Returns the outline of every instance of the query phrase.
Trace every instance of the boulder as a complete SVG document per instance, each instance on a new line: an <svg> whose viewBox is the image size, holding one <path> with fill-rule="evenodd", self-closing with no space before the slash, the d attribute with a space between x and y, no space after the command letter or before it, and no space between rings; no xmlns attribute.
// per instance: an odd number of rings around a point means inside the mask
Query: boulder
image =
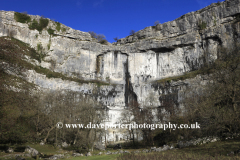
<svg viewBox="0 0 240 160"><path fill-rule="evenodd" d="M85 155L87 156L91 156L93 155L89 152Z"/></svg>
<svg viewBox="0 0 240 160"><path fill-rule="evenodd" d="M144 148L142 152L146 153L151 152L151 150L145 149Z"/></svg>
<svg viewBox="0 0 240 160"><path fill-rule="evenodd" d="M104 154L109 155L113 153L110 151L108 151Z"/></svg>
<svg viewBox="0 0 240 160"><path fill-rule="evenodd" d="M170 150L170 147L168 145L164 145L162 149L162 151Z"/></svg>
<svg viewBox="0 0 240 160"><path fill-rule="evenodd" d="M124 151L124 153L131 153L128 151Z"/></svg>
<svg viewBox="0 0 240 160"><path fill-rule="evenodd" d="M63 148L65 148L69 146L66 142L63 142L62 145Z"/></svg>
<svg viewBox="0 0 240 160"><path fill-rule="evenodd" d="M79 153L73 153L72 156L76 157L83 156L83 154Z"/></svg>
<svg viewBox="0 0 240 160"><path fill-rule="evenodd" d="M134 153L141 153L139 152L141 151L138 150L134 151Z"/></svg>
<svg viewBox="0 0 240 160"><path fill-rule="evenodd" d="M95 146L96 149L99 150L105 150L105 146L101 143L97 143Z"/></svg>
<svg viewBox="0 0 240 160"><path fill-rule="evenodd" d="M40 145L44 145L46 144L42 141L41 140Z"/></svg>
<svg viewBox="0 0 240 160"><path fill-rule="evenodd" d="M37 156L39 153L37 150L29 146L26 147L24 152L30 154L32 156Z"/></svg>
<svg viewBox="0 0 240 160"><path fill-rule="evenodd" d="M50 157L48 158L54 160L55 160L64 158L64 154L56 154Z"/></svg>
<svg viewBox="0 0 240 160"><path fill-rule="evenodd" d="M7 149L7 153L13 153L14 152L13 148L8 147L10 148Z"/></svg>
<svg viewBox="0 0 240 160"><path fill-rule="evenodd" d="M125 152L123 150L119 150L119 154L120 152L121 154Z"/></svg>
<svg viewBox="0 0 240 160"><path fill-rule="evenodd" d="M162 150L162 148L160 146L158 149L157 147L155 151L157 152L161 152Z"/></svg>

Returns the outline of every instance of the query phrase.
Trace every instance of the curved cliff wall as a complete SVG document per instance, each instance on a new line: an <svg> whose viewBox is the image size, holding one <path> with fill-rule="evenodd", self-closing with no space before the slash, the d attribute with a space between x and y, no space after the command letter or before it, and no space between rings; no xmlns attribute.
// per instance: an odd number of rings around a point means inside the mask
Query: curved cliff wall
<svg viewBox="0 0 240 160"><path fill-rule="evenodd" d="M43 29L42 33L36 30L29 30L29 24L18 23L14 18L14 12L8 11L0 11L0 36L12 36L28 44L37 49L41 45L46 55L41 63L36 64L71 77L88 80L100 80L110 82L110 85L103 85L99 87L95 83L83 84L79 84L67 81L53 79L49 79L32 71L28 75L28 80L44 88L61 89L69 89L80 91L90 95L96 87L99 93L97 99L102 102L113 110L117 106L121 108L115 109L120 111L133 99L138 101L142 106L146 105L161 106L164 100L173 101L175 105L180 105L186 89L189 88L195 89L199 88L199 82L204 81L203 77L199 76L193 79L175 82L171 82L167 84L158 84L156 80L182 75L201 68L204 64L213 62L217 57L217 46L227 46L233 42L239 41L240 0L227 0L220 3L215 3L195 12L188 13L175 20L154 26L147 27L130 36L119 40L116 43L104 45L99 43L87 33L76 30L61 24L61 28L65 28L65 30L56 31L56 22L50 20L47 28L55 29L54 36L49 35L47 29ZM35 16L31 15L31 19L39 20L41 16ZM118 117L115 117L116 122Z"/></svg>

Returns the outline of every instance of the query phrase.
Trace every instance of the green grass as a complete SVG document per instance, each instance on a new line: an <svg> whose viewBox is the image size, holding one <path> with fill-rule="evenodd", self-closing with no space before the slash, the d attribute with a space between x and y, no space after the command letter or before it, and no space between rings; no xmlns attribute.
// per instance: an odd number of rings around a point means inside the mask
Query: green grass
<svg viewBox="0 0 240 160"><path fill-rule="evenodd" d="M240 149L240 139L236 139L234 140L220 141L201 145L186 147L188 148L170 150L162 152L145 153L137 154L129 154L123 155L118 158L118 160L128 160L141 159L162 160L174 160L183 159L181 160L189 159L193 160L212 159L240 159L240 154L236 155L232 156L234 157L227 156L231 151L235 151L239 149Z"/></svg>
<svg viewBox="0 0 240 160"><path fill-rule="evenodd" d="M217 160L234 159L240 159L239 153L238 155L227 156L231 151L235 151L239 149L240 149L240 139L236 139L234 140L220 141L206 144L202 145L193 146L185 148L179 149L170 150L161 152L141 153L136 154L130 153L132 154L123 154L109 155L105 155L103 152L103 155L96 155L88 157L84 156L82 157L72 157L72 151L71 151L64 149L61 150L57 149L51 145L46 145L42 146L38 144L33 144L15 145L9 146L15 149L19 149L18 150L19 153L23 151L24 147L29 145L30 147L34 148L45 155L49 155L60 154L67 152L71 156L67 159L72 160L140 160L144 159L155 160L180 160L178 159L186 160L184 159L199 160L206 159L210 160L219 159ZM3 156L8 155L8 153L1 153L0 155L0 159L4 159ZM100 151L95 150L92 154L96 154L100 152ZM111 152L115 152L118 150L111 150ZM5 147L1 144L0 147L2 146ZM131 151L135 151L133 150L128 150ZM139 149L137 150L141 150L143 149Z"/></svg>
<svg viewBox="0 0 240 160"><path fill-rule="evenodd" d="M218 141L219 142L210 143L197 146L193 146L177 150L174 152L183 153L188 153L192 154L193 153L197 153L203 155L208 155L214 157L215 155L224 156L225 156L232 151L234 151L240 149L240 139L238 139L236 140Z"/></svg>
<svg viewBox="0 0 240 160"><path fill-rule="evenodd" d="M41 153L45 154L46 155L53 155L57 153L58 149L56 149L53 145L49 145L47 144L43 146L42 146L38 144L26 144L26 146L29 146L37 150Z"/></svg>
<svg viewBox="0 0 240 160"><path fill-rule="evenodd" d="M159 80L155 81L158 83L164 83L174 81L184 80L186 79L193 78L200 74L204 74L205 73L201 70L198 70L194 71L186 73L183 75L171 77L166 78Z"/></svg>
<svg viewBox="0 0 240 160"><path fill-rule="evenodd" d="M115 155L100 155L85 157L87 156L81 157L74 157L69 160L117 160L117 157L121 156L118 154Z"/></svg>

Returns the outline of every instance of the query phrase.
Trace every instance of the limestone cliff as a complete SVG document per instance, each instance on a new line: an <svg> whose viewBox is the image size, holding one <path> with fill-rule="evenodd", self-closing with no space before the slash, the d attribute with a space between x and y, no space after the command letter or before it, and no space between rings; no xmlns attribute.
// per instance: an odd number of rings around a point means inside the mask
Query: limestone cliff
<svg viewBox="0 0 240 160"><path fill-rule="evenodd" d="M37 49L41 48L46 54L41 63L35 62L35 64L63 74L67 76L87 80L100 80L110 82L110 85L103 85L99 87L95 83L79 84L74 82L57 79L48 79L46 76L38 74L33 71L29 71L28 76L28 80L44 88L59 89L70 89L82 92L90 95L96 87L99 93L97 99L102 102L110 108L111 121L116 122L121 111L128 104L131 99L137 100L142 106L146 105L161 106L163 101L167 99L173 101L175 105L180 106L187 88L197 89L204 80L204 76L200 75L194 78L165 84L157 83L156 80L182 75L201 68L204 64L213 62L217 57L217 46L226 46L234 41L239 41L240 0L226 0L226 1L213 4L195 12L188 13L170 22L148 27L135 33L112 44L104 45L99 43L87 33L75 30L60 23L61 30L56 30L57 23L50 20L48 26L41 33L37 30L33 30L29 29L29 23L23 23L17 22L14 18L14 12L10 11L0 11L0 36L12 36L28 44ZM55 29L54 35L50 35L47 30L49 28ZM31 19L39 20L41 16L36 16L30 15ZM150 101L149 96L152 97Z"/></svg>

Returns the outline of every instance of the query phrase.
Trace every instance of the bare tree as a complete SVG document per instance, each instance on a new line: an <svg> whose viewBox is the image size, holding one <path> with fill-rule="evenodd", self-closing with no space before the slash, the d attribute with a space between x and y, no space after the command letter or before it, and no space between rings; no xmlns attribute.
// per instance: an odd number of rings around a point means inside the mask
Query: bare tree
<svg viewBox="0 0 240 160"><path fill-rule="evenodd" d="M130 35L133 35L137 32L135 30L131 30L130 33Z"/></svg>
<svg viewBox="0 0 240 160"><path fill-rule="evenodd" d="M157 20L157 21L154 22L154 26L156 26L161 23Z"/></svg>

